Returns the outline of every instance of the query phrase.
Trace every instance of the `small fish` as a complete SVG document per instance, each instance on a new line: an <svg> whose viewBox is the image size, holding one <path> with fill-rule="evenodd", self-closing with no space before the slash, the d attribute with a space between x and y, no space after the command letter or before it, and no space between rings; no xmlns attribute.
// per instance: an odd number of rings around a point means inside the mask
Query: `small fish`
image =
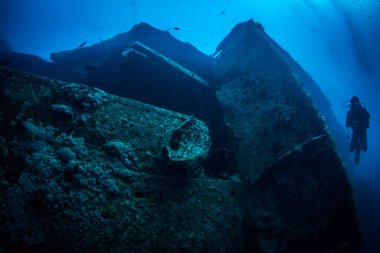
<svg viewBox="0 0 380 253"><path fill-rule="evenodd" d="M180 28L179 27L175 27L172 29L176 30L180 30Z"/></svg>
<svg viewBox="0 0 380 253"><path fill-rule="evenodd" d="M226 13L223 11L220 13L223 15Z"/></svg>
<svg viewBox="0 0 380 253"><path fill-rule="evenodd" d="M79 48L80 48L84 47L87 43L87 41L85 41L81 43L78 47Z"/></svg>

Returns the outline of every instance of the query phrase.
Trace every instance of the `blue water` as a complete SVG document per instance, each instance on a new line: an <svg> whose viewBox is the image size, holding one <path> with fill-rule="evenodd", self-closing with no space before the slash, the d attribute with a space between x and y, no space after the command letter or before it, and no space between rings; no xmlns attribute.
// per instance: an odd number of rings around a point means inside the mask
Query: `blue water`
<svg viewBox="0 0 380 253"><path fill-rule="evenodd" d="M380 120L380 28L380 1L374 0L247 0L195 0L189 1L167 0L67 0L63 1L45 0L0 0L0 37L9 43L14 51L36 54L48 60L50 53L74 48L85 41L90 45L109 38L121 32L127 31L135 24L143 21L163 30L167 30L180 40L189 42L206 54L212 54L217 45L233 26L250 18L262 23L267 33L292 55L320 86L331 102L334 111L343 126L347 109L341 104L353 95L358 95L371 115L371 127L368 132L369 151L362 155L360 166L347 170L354 185L358 200L358 208L362 220L367 252L380 252L380 249L370 248L380 236L380 206Z"/></svg>

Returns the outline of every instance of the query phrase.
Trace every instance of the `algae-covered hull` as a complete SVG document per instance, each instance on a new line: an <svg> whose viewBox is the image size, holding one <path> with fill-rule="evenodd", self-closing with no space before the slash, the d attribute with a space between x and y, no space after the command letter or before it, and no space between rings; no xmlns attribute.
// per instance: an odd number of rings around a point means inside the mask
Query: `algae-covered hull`
<svg viewBox="0 0 380 253"><path fill-rule="evenodd" d="M81 85L66 83L6 69L1 69L1 144L2 152L1 179L1 245L6 251L21 252L66 252L70 251L87 252L94 250L101 252L175 252L183 250L198 252L206 248L228 252L241 248L241 240L236 240L240 234L239 183L228 181L211 179L204 176L201 162L207 155L210 144L207 125L195 118L134 101L110 95L98 90Z"/></svg>

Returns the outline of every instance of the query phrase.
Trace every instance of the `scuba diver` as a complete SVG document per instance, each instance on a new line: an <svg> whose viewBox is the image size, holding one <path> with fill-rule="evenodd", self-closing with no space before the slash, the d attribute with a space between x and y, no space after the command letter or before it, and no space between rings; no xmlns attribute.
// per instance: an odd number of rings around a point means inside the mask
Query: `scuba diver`
<svg viewBox="0 0 380 253"><path fill-rule="evenodd" d="M353 96L350 101L350 108L347 113L346 122L346 127L352 129L353 133L351 138L350 147L349 149L351 154L355 151L355 165L358 165L360 157L360 150L367 151L367 128L369 128L369 123L370 115L366 109L362 105L359 100L358 96Z"/></svg>

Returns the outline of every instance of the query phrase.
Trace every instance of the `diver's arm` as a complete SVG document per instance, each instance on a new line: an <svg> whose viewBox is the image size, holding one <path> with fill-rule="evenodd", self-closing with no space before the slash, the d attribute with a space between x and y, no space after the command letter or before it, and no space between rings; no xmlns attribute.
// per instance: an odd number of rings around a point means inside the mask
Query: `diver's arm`
<svg viewBox="0 0 380 253"><path fill-rule="evenodd" d="M370 115L368 111L364 108L364 110L366 121L366 128L369 128L370 126L370 121L369 123L370 117Z"/></svg>
<svg viewBox="0 0 380 253"><path fill-rule="evenodd" d="M364 108L366 115L367 119L369 120L370 119L370 115L368 111Z"/></svg>

